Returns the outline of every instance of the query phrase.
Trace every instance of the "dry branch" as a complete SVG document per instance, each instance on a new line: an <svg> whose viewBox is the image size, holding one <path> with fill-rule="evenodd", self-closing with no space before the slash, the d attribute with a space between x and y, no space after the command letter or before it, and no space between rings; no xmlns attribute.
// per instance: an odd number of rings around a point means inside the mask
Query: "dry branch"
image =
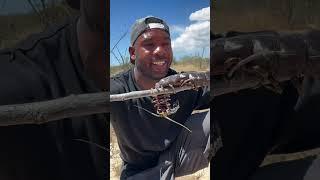
<svg viewBox="0 0 320 180"><path fill-rule="evenodd" d="M14 105L10 105L0 106L0 126L4 126L24 124L40 124L61 119L79 116L95 114L101 113L105 113L109 112L109 105L108 101L109 97L109 92L103 92L101 93L97 93L76 95L72 95L62 98L47 101L30 103Z"/></svg>
<svg viewBox="0 0 320 180"><path fill-rule="evenodd" d="M179 87L174 89L168 88L170 89L153 89L149 90L137 91L126 93L120 94L110 95L110 102L119 101L123 101L131 99L146 97L150 96L154 96L164 94L171 94L187 90L193 89L193 87L189 86L185 86L183 87Z"/></svg>
<svg viewBox="0 0 320 180"><path fill-rule="evenodd" d="M163 94L174 93L186 90L192 89L192 87L186 86L187 87L176 88L175 90L171 89L156 89L141 91L137 91L128 93L112 95L109 96L109 92L104 92L87 94L75 95L70 95L66 97L47 101L12 105L8 105L0 106L0 126L4 126L24 124L41 124L62 119L72 117L88 115L104 113L109 113L109 101L122 101L131 99L157 95Z"/></svg>

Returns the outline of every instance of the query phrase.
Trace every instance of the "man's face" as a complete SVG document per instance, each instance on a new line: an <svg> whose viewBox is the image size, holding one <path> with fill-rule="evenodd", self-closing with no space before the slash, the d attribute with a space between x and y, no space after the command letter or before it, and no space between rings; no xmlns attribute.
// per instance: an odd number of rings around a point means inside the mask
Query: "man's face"
<svg viewBox="0 0 320 180"><path fill-rule="evenodd" d="M172 62L173 55L171 45L171 41L170 37L168 33L160 29L150 29L141 34L137 39L133 47L130 47L130 54L131 60L135 65L136 69L144 76L151 79L155 80L159 80L167 75L168 70Z"/></svg>

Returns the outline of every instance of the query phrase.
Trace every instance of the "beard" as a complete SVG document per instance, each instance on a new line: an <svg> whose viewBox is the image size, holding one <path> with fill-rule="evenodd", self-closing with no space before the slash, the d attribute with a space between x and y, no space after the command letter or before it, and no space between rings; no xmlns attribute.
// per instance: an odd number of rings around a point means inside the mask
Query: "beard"
<svg viewBox="0 0 320 180"><path fill-rule="evenodd" d="M165 77L166 77L166 76L168 73L169 67L164 73L160 73L162 74L152 72L150 68L145 68L147 67L137 64L139 65L136 65L137 70L141 73L144 77L154 81L158 81Z"/></svg>

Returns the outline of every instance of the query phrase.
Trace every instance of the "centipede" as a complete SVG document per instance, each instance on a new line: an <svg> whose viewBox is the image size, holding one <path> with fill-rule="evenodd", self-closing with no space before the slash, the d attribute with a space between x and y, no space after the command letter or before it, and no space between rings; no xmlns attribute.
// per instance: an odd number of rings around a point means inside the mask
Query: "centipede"
<svg viewBox="0 0 320 180"><path fill-rule="evenodd" d="M172 88L174 91L174 88L184 86L190 86L195 90L196 90L201 87L208 86L210 81L210 76L209 72L184 72L178 74L172 75L162 79L155 85L155 88ZM171 95L169 94L165 94L163 95L159 95L152 97L152 103L153 103L157 113L161 115L166 116L176 113L179 108L180 108L179 104L172 104L170 103L171 99Z"/></svg>

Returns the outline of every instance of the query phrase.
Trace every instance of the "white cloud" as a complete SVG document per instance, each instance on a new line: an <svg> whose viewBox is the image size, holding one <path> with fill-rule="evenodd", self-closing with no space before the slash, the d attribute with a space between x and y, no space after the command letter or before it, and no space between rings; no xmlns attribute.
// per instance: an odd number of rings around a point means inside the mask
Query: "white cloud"
<svg viewBox="0 0 320 180"><path fill-rule="evenodd" d="M173 49L174 53L189 55L193 55L196 53L201 53L204 47L205 49L206 47L207 54L206 52L207 56L210 53L208 53L210 45L210 9L211 8L207 7L192 13L189 17L189 21L194 21L182 31L180 30L181 33L172 42Z"/></svg>
<svg viewBox="0 0 320 180"><path fill-rule="evenodd" d="M171 35L173 33L179 33L179 34L183 33L183 32L185 28L184 26L178 25L174 25L170 26L170 31Z"/></svg>
<svg viewBox="0 0 320 180"><path fill-rule="evenodd" d="M204 8L193 13L191 13L190 17L189 15L189 20L192 21L210 21L210 7L205 7L207 8Z"/></svg>

